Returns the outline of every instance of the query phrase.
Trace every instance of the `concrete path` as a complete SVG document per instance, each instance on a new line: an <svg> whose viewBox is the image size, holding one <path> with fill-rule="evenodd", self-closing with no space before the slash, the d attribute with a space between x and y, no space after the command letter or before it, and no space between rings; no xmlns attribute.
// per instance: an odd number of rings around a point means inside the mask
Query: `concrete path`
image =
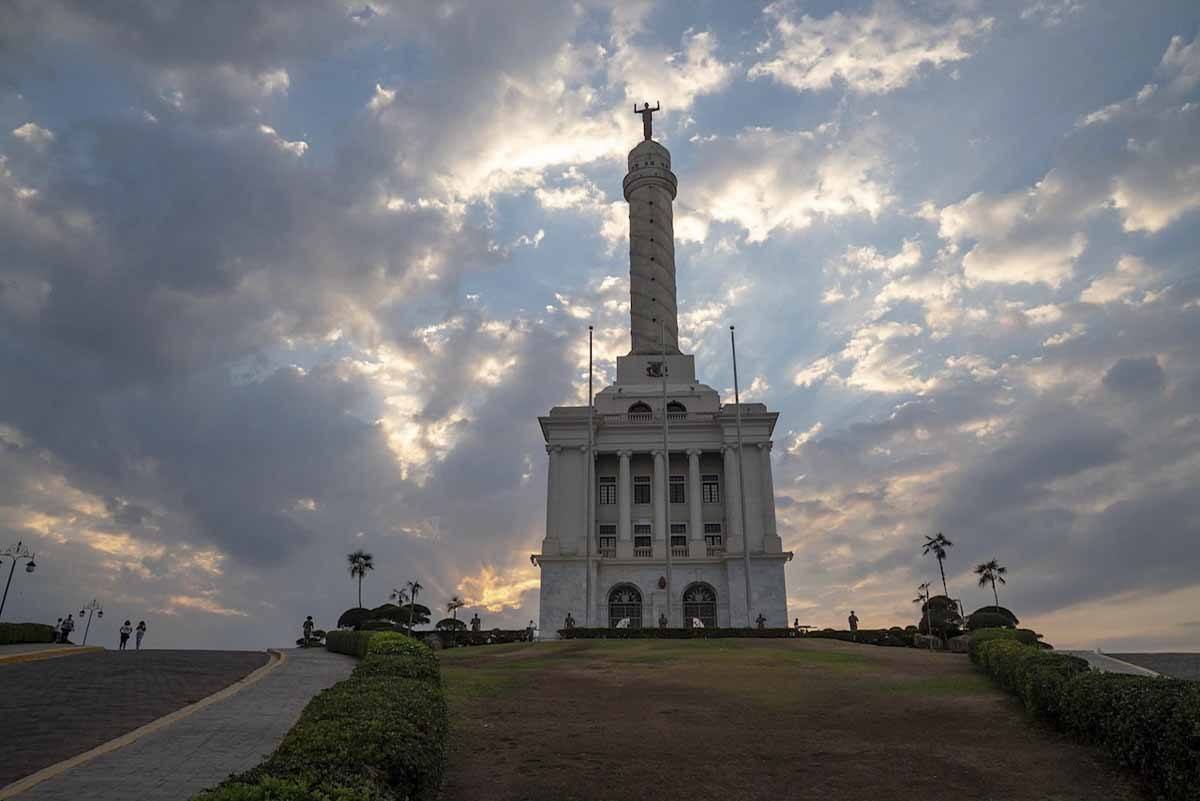
<svg viewBox="0 0 1200 801"><path fill-rule="evenodd" d="M1061 651L1064 653L1082 658L1088 661L1093 670L1104 672L1146 676L1157 676L1156 672L1095 651Z"/></svg>
<svg viewBox="0 0 1200 801"><path fill-rule="evenodd" d="M220 783L231 774L251 768L275 749L313 694L347 677L357 662L353 658L316 648L287 650L287 661L254 685L120 749L47 780L15 797L23 801L60 801L66 799L94 801L185 801L200 791Z"/></svg>

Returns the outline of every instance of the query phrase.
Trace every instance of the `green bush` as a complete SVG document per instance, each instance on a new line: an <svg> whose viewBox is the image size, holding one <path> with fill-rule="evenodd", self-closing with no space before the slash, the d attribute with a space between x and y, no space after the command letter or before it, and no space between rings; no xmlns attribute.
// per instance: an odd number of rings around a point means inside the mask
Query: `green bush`
<svg viewBox="0 0 1200 801"><path fill-rule="evenodd" d="M31 623L0 623L0 645L28 643L50 643L54 642L53 626L45 624Z"/></svg>
<svg viewBox="0 0 1200 801"><path fill-rule="evenodd" d="M327 633L327 648L363 657L349 678L314 696L275 752L259 766L230 779L221 786L197 796L193 801L394 801L398 799L431 799L437 794L444 771L448 722L437 659L425 645L403 635L340 631Z"/></svg>
<svg viewBox="0 0 1200 801"><path fill-rule="evenodd" d="M986 628L971 632L969 651L972 661L979 663L978 650L984 643L1000 640L1010 640L1029 645L1038 645L1038 639L1037 634L1031 630L1027 629L993 628Z"/></svg>
<svg viewBox="0 0 1200 801"><path fill-rule="evenodd" d="M345 610L337 621L337 628L357 628L358 625L372 617L372 611L362 607L357 607Z"/></svg>
<svg viewBox="0 0 1200 801"><path fill-rule="evenodd" d="M325 646L327 650L362 658L366 656L370 641L377 634L370 632L346 631L331 631L326 633Z"/></svg>
<svg viewBox="0 0 1200 801"><path fill-rule="evenodd" d="M1171 801L1185 801L1200 798L1200 682L1090 672L1084 659L1049 652L1004 637L978 645L972 657L1002 686L1020 696L1028 709L1057 724L1060 728L1086 742L1103 747L1120 764L1135 769L1149 782L1157 797Z"/></svg>
<svg viewBox="0 0 1200 801"><path fill-rule="evenodd" d="M320 781L310 784L302 781L282 780L264 776L261 781L251 784L236 781L202 793L195 797L193 801L389 801L393 797L374 787L356 787L336 786Z"/></svg>

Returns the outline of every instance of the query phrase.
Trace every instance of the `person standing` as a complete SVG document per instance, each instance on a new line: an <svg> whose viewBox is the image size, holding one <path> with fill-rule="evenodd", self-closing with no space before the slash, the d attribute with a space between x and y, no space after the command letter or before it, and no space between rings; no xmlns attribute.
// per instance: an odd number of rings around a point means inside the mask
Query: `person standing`
<svg viewBox="0 0 1200 801"><path fill-rule="evenodd" d="M472 632L478 633L481 629L481 621L478 615L479 614L475 612L470 622Z"/></svg>
<svg viewBox="0 0 1200 801"><path fill-rule="evenodd" d="M69 644L69 638L75 626L73 616L70 612L65 620L63 619L61 631L61 642L65 644Z"/></svg>
<svg viewBox="0 0 1200 801"><path fill-rule="evenodd" d="M526 635L528 642L532 643L534 642L536 627L533 621L534 620L530 620L528 625L526 629Z"/></svg>
<svg viewBox="0 0 1200 801"><path fill-rule="evenodd" d="M119 650L123 651L126 650L128 640L133 631L133 628L130 620L126 620L119 630L120 637L119 646Z"/></svg>
<svg viewBox="0 0 1200 801"><path fill-rule="evenodd" d="M60 617L54 625L53 630L53 637L52 641L57 644L61 641L61 636L63 619Z"/></svg>
<svg viewBox="0 0 1200 801"><path fill-rule="evenodd" d="M857 635L859 619L852 609L848 619L849 626L852 636L852 641L857 641Z"/></svg>
<svg viewBox="0 0 1200 801"><path fill-rule="evenodd" d="M140 650L141 643L147 629L145 621L139 621L139 622L135 630L135 650Z"/></svg>
<svg viewBox="0 0 1200 801"><path fill-rule="evenodd" d="M307 616L303 624L303 630L304 646L307 647L312 637L312 633L315 625L311 615Z"/></svg>

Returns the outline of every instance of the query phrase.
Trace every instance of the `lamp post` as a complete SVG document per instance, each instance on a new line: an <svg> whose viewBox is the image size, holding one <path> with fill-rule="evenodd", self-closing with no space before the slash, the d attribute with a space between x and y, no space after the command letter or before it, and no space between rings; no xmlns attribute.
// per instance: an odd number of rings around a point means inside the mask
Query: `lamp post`
<svg viewBox="0 0 1200 801"><path fill-rule="evenodd" d="M103 618L103 609L101 604L95 598L80 610L80 619L87 615L87 622L85 626L85 632L81 643L81 647L85 646L93 614L98 618Z"/></svg>
<svg viewBox="0 0 1200 801"><path fill-rule="evenodd" d="M14 546L10 546L0 552L0 560L7 556L13 560L2 598L0 598L0 617L2 614L17 562L23 559L29 560L24 570L28 573L33 573L37 567L34 558L34 554L25 547L21 541Z"/></svg>

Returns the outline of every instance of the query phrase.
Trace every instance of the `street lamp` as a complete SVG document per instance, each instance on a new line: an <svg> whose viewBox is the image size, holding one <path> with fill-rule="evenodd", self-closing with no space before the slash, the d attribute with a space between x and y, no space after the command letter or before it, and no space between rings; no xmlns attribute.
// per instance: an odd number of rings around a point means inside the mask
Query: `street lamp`
<svg viewBox="0 0 1200 801"><path fill-rule="evenodd" d="M10 546L0 551L0 560L7 556L13 560L3 595L0 599L0 615L1 617L17 562L23 559L29 560L24 570L28 573L33 573L37 567L34 561L34 554L25 547L21 541L14 546Z"/></svg>
<svg viewBox="0 0 1200 801"><path fill-rule="evenodd" d="M81 647L85 646L93 613L95 613L95 618L103 618L103 612L102 606L95 598L81 609L79 614L81 619L87 614L87 623L85 627L85 632L81 643Z"/></svg>

